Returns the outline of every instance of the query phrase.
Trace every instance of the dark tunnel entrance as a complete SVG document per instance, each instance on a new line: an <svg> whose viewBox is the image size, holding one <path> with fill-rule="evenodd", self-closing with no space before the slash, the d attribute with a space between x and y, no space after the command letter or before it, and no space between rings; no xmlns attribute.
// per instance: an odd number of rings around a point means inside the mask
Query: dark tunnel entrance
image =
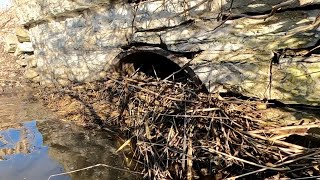
<svg viewBox="0 0 320 180"><path fill-rule="evenodd" d="M181 69L180 66L169 59L161 55L155 53L149 52L136 52L121 58L118 64L118 68L119 72L123 75L129 76L133 76L138 73L143 73L147 76L156 78L161 79L165 79L177 82L181 82L185 83L191 80L194 81L196 78L196 76L191 74L185 69ZM194 83L199 83L198 81Z"/></svg>

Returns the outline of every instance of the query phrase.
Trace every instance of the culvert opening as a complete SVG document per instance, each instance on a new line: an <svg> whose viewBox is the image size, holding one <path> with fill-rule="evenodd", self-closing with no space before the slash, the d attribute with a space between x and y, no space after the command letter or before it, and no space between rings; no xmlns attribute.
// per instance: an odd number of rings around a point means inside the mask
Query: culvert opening
<svg viewBox="0 0 320 180"><path fill-rule="evenodd" d="M117 66L119 71L122 75L129 76L133 76L136 74L142 73L147 76L152 77L159 79L164 80L164 79L169 80L176 82L180 82L184 83L191 82L198 86L202 86L200 81L194 73L189 67L183 69L177 64L164 56L155 53L149 52L137 52L132 54L131 54L124 57L120 60Z"/></svg>

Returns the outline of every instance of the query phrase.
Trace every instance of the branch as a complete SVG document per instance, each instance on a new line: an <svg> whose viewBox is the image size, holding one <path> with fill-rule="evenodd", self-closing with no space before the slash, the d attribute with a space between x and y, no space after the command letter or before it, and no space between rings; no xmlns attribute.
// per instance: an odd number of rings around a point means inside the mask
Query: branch
<svg viewBox="0 0 320 180"><path fill-rule="evenodd" d="M116 167L104 164L97 164L95 165L79 169L73 170L74 171L69 171L64 173L54 174L49 176L48 180L49 180L53 177L64 175L65 175L81 171L86 170L93 168L103 166L101 167L106 167L117 170L128 172L135 174L141 174L141 173L133 171L128 170L121 168Z"/></svg>

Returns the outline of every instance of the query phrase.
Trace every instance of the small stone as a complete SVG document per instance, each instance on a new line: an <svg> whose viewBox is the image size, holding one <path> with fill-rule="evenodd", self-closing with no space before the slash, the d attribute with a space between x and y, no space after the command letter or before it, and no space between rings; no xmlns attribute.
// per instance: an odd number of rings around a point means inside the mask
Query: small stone
<svg viewBox="0 0 320 180"><path fill-rule="evenodd" d="M70 81L66 79L58 79L57 81L59 85L64 86L68 85L69 83L70 85Z"/></svg>
<svg viewBox="0 0 320 180"><path fill-rule="evenodd" d="M16 47L16 50L14 54L16 56L26 53L32 53L34 50L33 46L31 42L24 42L22 43L18 43Z"/></svg>
<svg viewBox="0 0 320 180"><path fill-rule="evenodd" d="M25 29L21 27L17 27L15 30L15 31L18 41L22 43L23 42L30 42L30 39L29 34L26 29Z"/></svg>
<svg viewBox="0 0 320 180"><path fill-rule="evenodd" d="M14 53L16 51L17 45L18 43L19 45L19 42L16 36L12 34L8 34L5 38L5 51L9 53Z"/></svg>
<svg viewBox="0 0 320 180"><path fill-rule="evenodd" d="M38 77L34 77L32 80L32 82L37 83L39 83L41 80L40 76L36 76Z"/></svg>
<svg viewBox="0 0 320 180"><path fill-rule="evenodd" d="M100 79L101 78L105 78L107 74L105 71L101 71L99 74Z"/></svg>
<svg viewBox="0 0 320 180"><path fill-rule="evenodd" d="M24 75L27 79L32 79L38 76L39 76L38 72L35 71L35 69L27 69Z"/></svg>
<svg viewBox="0 0 320 180"><path fill-rule="evenodd" d="M26 62L28 67L30 68L34 68L37 67L37 60L34 55L30 55L32 56L28 56L25 58L25 62Z"/></svg>
<svg viewBox="0 0 320 180"><path fill-rule="evenodd" d="M28 65L25 59L18 59L17 61L16 59L16 63L22 67L27 67Z"/></svg>

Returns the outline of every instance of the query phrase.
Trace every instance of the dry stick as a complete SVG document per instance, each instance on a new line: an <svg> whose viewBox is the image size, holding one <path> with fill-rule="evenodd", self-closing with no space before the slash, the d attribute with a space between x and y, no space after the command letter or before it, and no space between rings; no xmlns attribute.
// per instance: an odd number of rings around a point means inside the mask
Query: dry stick
<svg viewBox="0 0 320 180"><path fill-rule="evenodd" d="M267 170L267 168L264 168L254 171L243 174L233 177L228 178L225 180L233 180L243 177L248 176L248 175L260 172Z"/></svg>
<svg viewBox="0 0 320 180"><path fill-rule="evenodd" d="M311 177L306 177L291 179L294 180L300 180L311 179L315 179L318 178L316 179L320 178L320 176L313 176Z"/></svg>
<svg viewBox="0 0 320 180"><path fill-rule="evenodd" d="M276 144L289 147L297 149L301 151L303 150L307 150L309 148L307 148L297 145L282 141L276 140L272 140L269 138L267 138L263 136L256 134L248 132L242 131L242 133L253 137L262 139L263 140L270 141Z"/></svg>
<svg viewBox="0 0 320 180"><path fill-rule="evenodd" d="M320 154L320 151L314 151L316 152L303 156L299 157L295 159L289 160L279 164L275 165L275 167L277 167L285 165L299 160L308 158L316 155Z"/></svg>
<svg viewBox="0 0 320 180"><path fill-rule="evenodd" d="M315 165L314 164L309 166L303 165L303 167L302 167L288 171L287 173L291 173L294 172L299 171L310 168L313 168Z"/></svg>
<svg viewBox="0 0 320 180"><path fill-rule="evenodd" d="M135 174L143 174L138 172L137 172L129 170L128 170L121 168L116 167L104 164L95 164L97 165L89 166L84 168L78 169L71 171L66 172L64 173L54 174L49 176L48 180L50 180L50 178L58 176L65 175L81 171L86 170L93 168L103 166L101 167L106 167L117 170L122 171L123 171Z"/></svg>
<svg viewBox="0 0 320 180"><path fill-rule="evenodd" d="M316 151L316 152L300 157L299 157L295 159L286 161L282 163L274 165L274 167L277 167L282 166L287 164L292 163L299 160L308 158L309 157L314 156L318 154L320 154L320 151ZM229 178L226 180L231 180L246 176L251 174L264 171L268 169L269 168L264 168L260 169L256 171L251 172L244 174L234 177Z"/></svg>
<svg viewBox="0 0 320 180"><path fill-rule="evenodd" d="M280 147L276 146L278 149L289 155L294 155L298 153L302 153L302 151L298 149L293 149Z"/></svg>
<svg viewBox="0 0 320 180"><path fill-rule="evenodd" d="M205 108L201 109L197 109L191 110L186 111L186 113L199 112L208 112L212 111L221 110L220 108Z"/></svg>
<svg viewBox="0 0 320 180"><path fill-rule="evenodd" d="M272 99L272 87L273 73L273 60L270 61L269 72L269 97L267 98Z"/></svg>
<svg viewBox="0 0 320 180"><path fill-rule="evenodd" d="M164 96L161 96L160 94L144 88L134 85L130 84L127 84L127 85L141 90L147 93L149 93L163 98L175 101L186 102L193 103L197 103L197 101L193 101L180 99ZM116 82L120 84L124 84L123 82L116 80L112 78L108 77L111 80Z"/></svg>
<svg viewBox="0 0 320 180"><path fill-rule="evenodd" d="M182 164L182 169L185 170L186 160L185 156L187 148L186 139L187 138L186 135L187 124L187 120L186 118L188 117L185 117L184 119L184 123L183 134L184 132L183 137L183 153L182 157L184 160ZM185 111L186 113L186 105L184 102Z"/></svg>
<svg viewBox="0 0 320 180"><path fill-rule="evenodd" d="M320 48L320 45L317 46L310 50L307 54L309 54L315 50Z"/></svg>
<svg viewBox="0 0 320 180"><path fill-rule="evenodd" d="M274 136L268 139L271 141L282 139L287 137L291 135L304 135L306 134L298 133L286 133L288 134L278 135Z"/></svg>
<svg viewBox="0 0 320 180"><path fill-rule="evenodd" d="M289 130L306 129L320 127L320 125L318 124L310 124L312 125L307 124L307 125L291 126L282 127L278 128L263 130L257 130L249 131L247 132L254 133L270 133L280 131Z"/></svg>
<svg viewBox="0 0 320 180"><path fill-rule="evenodd" d="M160 113L162 114L158 114L162 116L174 117L189 118L189 117L192 118L201 118L216 119L228 119L230 118L222 117L213 117L209 116L197 115L176 115L164 114Z"/></svg>
<svg viewBox="0 0 320 180"><path fill-rule="evenodd" d="M311 154L307 155L291 160L275 165L274 167L276 167L291 163L297 161L301 159L305 159L311 156L318 155L316 154L320 154L320 150L318 153L317 151ZM240 178L245 176L249 176L248 175L260 172L267 170L269 169L267 168L264 168L254 171L248 173L233 177L226 179L228 180L232 180Z"/></svg>
<svg viewBox="0 0 320 180"><path fill-rule="evenodd" d="M192 157L193 149L192 144L192 140L189 136L188 141L188 148L187 155L188 153L187 160L187 180L192 180L193 178L192 172L193 160L192 162L193 155Z"/></svg>
<svg viewBox="0 0 320 180"><path fill-rule="evenodd" d="M163 80L165 81L172 77L176 74L177 74L182 71L188 66L189 66L191 62L193 59L190 60L185 64L178 70L174 72Z"/></svg>
<svg viewBox="0 0 320 180"><path fill-rule="evenodd" d="M227 157L231 158L235 160L241 161L241 162L249 164L255 166L263 168L266 168L270 170L281 171L288 170L288 168L282 168L270 167L254 163L255 162L251 162L237 157L224 153L211 148L206 149L202 148L203 150L211 152L211 153L220 154Z"/></svg>

